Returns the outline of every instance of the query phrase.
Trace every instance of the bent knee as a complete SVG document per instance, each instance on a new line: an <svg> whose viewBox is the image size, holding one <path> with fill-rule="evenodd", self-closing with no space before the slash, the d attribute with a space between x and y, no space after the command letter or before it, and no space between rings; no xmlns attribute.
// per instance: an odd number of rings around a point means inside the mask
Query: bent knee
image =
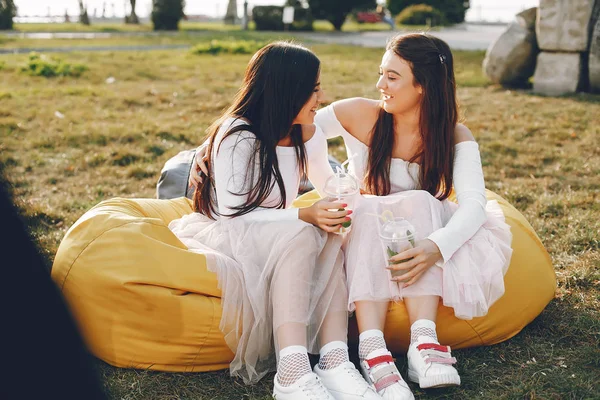
<svg viewBox="0 0 600 400"><path fill-rule="evenodd" d="M294 233L290 239L289 244L293 246L300 246L305 249L315 248L319 246L321 238L321 230L313 225L306 223L302 221L294 221L293 224Z"/></svg>

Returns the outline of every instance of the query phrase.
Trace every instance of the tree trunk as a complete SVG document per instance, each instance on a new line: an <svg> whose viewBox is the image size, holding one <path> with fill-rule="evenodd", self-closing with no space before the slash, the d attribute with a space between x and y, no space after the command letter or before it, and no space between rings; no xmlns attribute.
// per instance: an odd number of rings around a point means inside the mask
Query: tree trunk
<svg viewBox="0 0 600 400"><path fill-rule="evenodd" d="M341 29L346 19L347 15L346 13L342 13L344 14L339 14L333 17L330 21L333 25L336 31L341 31Z"/></svg>
<svg viewBox="0 0 600 400"><path fill-rule="evenodd" d="M13 30L13 18L16 13L14 2L12 0L8 0L3 6L0 6L0 30ZM0 3L1 5L1 0Z"/></svg>
<svg viewBox="0 0 600 400"><path fill-rule="evenodd" d="M133 24L140 24L139 19L135 11L136 5L136 1L138 0L130 0L131 10L130 16L126 18L126 23Z"/></svg>
<svg viewBox="0 0 600 400"><path fill-rule="evenodd" d="M86 7L84 5L83 0L79 0L80 15L79 16L79 22L85 25L90 25L90 22Z"/></svg>
<svg viewBox="0 0 600 400"><path fill-rule="evenodd" d="M226 14L224 20L225 24L233 24L237 23L238 18L237 11L237 4L236 0L229 0Z"/></svg>

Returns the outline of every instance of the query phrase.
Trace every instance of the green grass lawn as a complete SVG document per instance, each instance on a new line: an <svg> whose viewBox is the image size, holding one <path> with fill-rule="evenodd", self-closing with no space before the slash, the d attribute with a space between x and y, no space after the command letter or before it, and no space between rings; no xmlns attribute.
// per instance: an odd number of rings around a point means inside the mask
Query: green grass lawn
<svg viewBox="0 0 600 400"><path fill-rule="evenodd" d="M151 32L153 28L151 23L129 24L111 22L101 23L93 23L89 25L85 25L75 22L69 23L18 23L14 24L14 30L20 32ZM235 31L241 29L240 25L228 25L218 22L194 22L182 21L179 26L180 30L185 31L207 30L208 31ZM253 21L249 27L253 30Z"/></svg>
<svg viewBox="0 0 600 400"><path fill-rule="evenodd" d="M600 135L600 97L586 94L554 98L537 96L526 91L507 90L489 84L481 72L482 52L456 52L458 91L464 121L480 142L487 187L506 198L526 216L551 254L559 283L556 298L541 315L512 340L494 346L456 351L463 385L459 388L424 391L414 388L417 399L600 399L598 376L600 369L600 150L597 142ZM206 128L229 103L239 85L250 55L192 56L185 50L134 53L120 52L69 53L61 56L65 61L84 64L90 69L79 78L34 78L18 71L28 56L0 56L0 166L8 179L31 232L50 263L65 232L88 208L110 197L155 197L155 185L164 162L183 149L193 148L203 140ZM227 371L190 374L175 374L114 368L98 360L98 366L105 386L113 399L260 399L269 397L273 375L252 387L230 378ZM313 48L323 61L321 81L329 101L352 96L374 97L381 50L315 44ZM331 152L342 160L345 156L341 141L331 143ZM399 356L398 365L405 371L404 357ZM117 80L111 84L105 81L111 76Z"/></svg>
<svg viewBox="0 0 600 400"><path fill-rule="evenodd" d="M14 30L21 32L147 32L152 31L152 25L148 23L136 25L120 23L95 23L87 26L74 22L70 23L53 23L49 24L41 23L18 23L14 25ZM213 31L235 31L241 29L240 25L229 25L219 22L194 22L182 21L180 24L180 30L185 31L196 31L200 30ZM390 29L389 25L381 22L375 23L358 23L350 19L342 26L342 32L386 31ZM322 32L327 32L334 31L333 25L329 22L325 20L317 20L314 24L315 31ZM432 29L424 26L397 26L396 29L407 29L412 30L417 29L425 30ZM251 20L249 27L252 31L254 28L254 24Z"/></svg>
<svg viewBox="0 0 600 400"><path fill-rule="evenodd" d="M59 38L45 39L10 37L0 37L0 49L6 50L24 48L46 49L54 48L108 47L140 46L163 45L192 45L212 40L256 40L260 41L283 40L297 40L306 43L311 42L303 39L293 33L287 32L260 32L236 30L232 31L182 31L159 35L123 36L88 39L77 38L73 39Z"/></svg>

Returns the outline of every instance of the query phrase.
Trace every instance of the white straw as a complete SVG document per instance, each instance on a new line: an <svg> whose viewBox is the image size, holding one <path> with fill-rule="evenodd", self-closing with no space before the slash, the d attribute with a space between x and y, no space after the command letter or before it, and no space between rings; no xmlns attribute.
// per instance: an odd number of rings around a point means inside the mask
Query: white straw
<svg viewBox="0 0 600 400"><path fill-rule="evenodd" d="M354 154L341 164L342 169L347 172L347 168L345 168L347 164L348 164L350 160L356 157L356 154Z"/></svg>

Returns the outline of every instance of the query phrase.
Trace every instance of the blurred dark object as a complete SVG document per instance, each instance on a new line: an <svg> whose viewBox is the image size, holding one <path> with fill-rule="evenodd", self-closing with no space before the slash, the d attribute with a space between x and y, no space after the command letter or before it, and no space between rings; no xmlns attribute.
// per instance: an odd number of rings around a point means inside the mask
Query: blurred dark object
<svg viewBox="0 0 600 400"><path fill-rule="evenodd" d="M425 4L433 7L441 12L445 18L446 21L451 24L455 24L464 22L466 13L470 6L470 0L387 0L386 3L387 7L393 15L396 15L406 8L412 5Z"/></svg>
<svg viewBox="0 0 600 400"><path fill-rule="evenodd" d="M255 23L255 29L258 31L283 31L285 27L283 21L283 6L255 6L252 10L252 18ZM289 26L289 30L294 31L312 31L314 19L310 10L297 5L294 8L294 22Z"/></svg>
<svg viewBox="0 0 600 400"><path fill-rule="evenodd" d="M178 30L179 26L178 27L179 22L184 16L184 0L153 0L152 5L153 6L151 15L151 19L155 30Z"/></svg>
<svg viewBox="0 0 600 400"><path fill-rule="evenodd" d="M340 31L342 26L346 20L347 16L354 11L364 11L376 9L377 4L376 0L308 0L312 13L315 18L328 20L334 26L335 30Z"/></svg>
<svg viewBox="0 0 600 400"><path fill-rule="evenodd" d="M15 5L13 0L5 0L0 2L0 30L13 30L13 19L17 14L17 8Z"/></svg>
<svg viewBox="0 0 600 400"><path fill-rule="evenodd" d="M51 278L47 266L28 233L24 224L11 200L8 190L0 171L0 213L2 220L0 227L0 251L2 255L2 289L0 293L0 303L2 307L2 327L0 337L3 344L0 399L12 400L47 399L99 400L106 398L93 365L93 359L87 350L63 299Z"/></svg>

